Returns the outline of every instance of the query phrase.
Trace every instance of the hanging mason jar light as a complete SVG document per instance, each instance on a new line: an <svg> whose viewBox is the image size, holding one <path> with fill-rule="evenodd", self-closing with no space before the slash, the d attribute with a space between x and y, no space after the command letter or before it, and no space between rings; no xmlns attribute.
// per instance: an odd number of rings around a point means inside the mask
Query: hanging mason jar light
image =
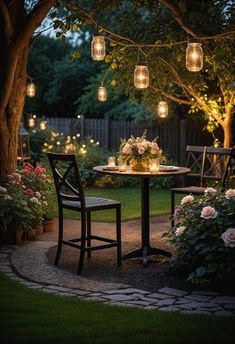
<svg viewBox="0 0 235 344"><path fill-rule="evenodd" d="M157 112L159 117L162 118L166 118L168 115L168 105L166 101L159 101L157 108Z"/></svg>
<svg viewBox="0 0 235 344"><path fill-rule="evenodd" d="M32 82L28 83L26 90L26 93L28 97L33 97L35 96L36 90L35 84L31 81Z"/></svg>
<svg viewBox="0 0 235 344"><path fill-rule="evenodd" d="M135 66L134 75L134 84L137 89L144 89L148 87L149 85L149 72L147 64L139 64Z"/></svg>
<svg viewBox="0 0 235 344"><path fill-rule="evenodd" d="M32 114L29 118L28 122L28 126L31 128L33 128L35 125L35 116L36 118L35 114L33 117Z"/></svg>
<svg viewBox="0 0 235 344"><path fill-rule="evenodd" d="M93 36L93 39L91 43L91 55L93 60L101 61L102 60L105 58L106 49L105 44L105 38L102 36Z"/></svg>
<svg viewBox="0 0 235 344"><path fill-rule="evenodd" d="M106 101L107 99L107 91L104 85L103 86L103 82L102 81L101 85L98 90L98 100L102 102Z"/></svg>
<svg viewBox="0 0 235 344"><path fill-rule="evenodd" d="M42 130L46 130L47 121L44 120L40 122L40 129Z"/></svg>
<svg viewBox="0 0 235 344"><path fill-rule="evenodd" d="M25 129L23 126L23 123L20 123L19 127L18 138L18 147L17 156L17 160L24 160L29 159L31 158L30 153L29 134Z"/></svg>
<svg viewBox="0 0 235 344"><path fill-rule="evenodd" d="M201 46L201 43L196 40L190 40L188 43L188 45L186 51L186 67L188 71L195 72L200 71L203 67L203 50Z"/></svg>

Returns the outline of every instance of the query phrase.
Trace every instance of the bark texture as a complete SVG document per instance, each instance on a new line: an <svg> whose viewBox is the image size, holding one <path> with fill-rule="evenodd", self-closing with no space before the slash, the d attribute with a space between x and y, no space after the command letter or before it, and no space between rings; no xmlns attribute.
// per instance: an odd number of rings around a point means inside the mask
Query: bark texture
<svg viewBox="0 0 235 344"><path fill-rule="evenodd" d="M5 182L8 174L14 172L17 164L18 131L19 125L23 110L26 91L27 73L27 65L30 48L34 31L41 23L56 0L39 0L31 11L27 13L24 6L24 1L20 0L11 1L5 0L0 0L0 44L1 48L0 61L0 183Z"/></svg>

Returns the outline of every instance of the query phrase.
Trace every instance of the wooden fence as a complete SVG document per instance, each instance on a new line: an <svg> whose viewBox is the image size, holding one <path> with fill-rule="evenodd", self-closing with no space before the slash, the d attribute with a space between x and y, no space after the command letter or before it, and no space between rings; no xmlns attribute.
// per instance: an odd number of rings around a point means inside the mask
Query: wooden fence
<svg viewBox="0 0 235 344"><path fill-rule="evenodd" d="M213 142L212 137L209 133L203 130L203 123L199 121L194 121L182 119L178 120L172 119L150 127L143 124L141 125L131 121L117 121L106 119L96 119L84 118L83 115L80 119L66 118L47 118L47 124L50 129L57 132L72 136L80 133L81 140L90 137L96 141L99 141L101 146L109 150L117 151L119 147L121 138L127 139L132 135L137 136L141 136L146 128L147 130L147 138L152 139L158 136L158 143L161 148L177 161L181 164L185 163L185 151L186 145L212 145Z"/></svg>

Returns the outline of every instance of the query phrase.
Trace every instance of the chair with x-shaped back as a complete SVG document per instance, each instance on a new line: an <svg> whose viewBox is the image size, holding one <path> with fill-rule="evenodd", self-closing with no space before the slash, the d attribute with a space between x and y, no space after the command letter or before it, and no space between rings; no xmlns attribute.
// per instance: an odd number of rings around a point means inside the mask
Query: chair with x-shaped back
<svg viewBox="0 0 235 344"><path fill-rule="evenodd" d="M119 267L121 264L121 203L114 200L95 197L85 197L79 169L75 155L71 154L47 153L53 175L57 195L59 218L59 227L58 246L55 260L55 264L58 264L63 244L76 248L80 250L80 256L78 266L77 275L82 273L85 251L89 259L91 256L91 251L109 248L112 247L117 247L117 263ZM94 211L104 210L107 209L116 209L116 239L105 238L100 236L92 235L91 230L91 212ZM63 209L68 209L80 212L81 216L81 233L79 238L67 239L63 239ZM92 240L97 240L104 243L102 244L91 246Z"/></svg>
<svg viewBox="0 0 235 344"><path fill-rule="evenodd" d="M174 220L173 216L175 207L175 194L187 194L198 195L203 194L206 188L212 184L221 190L224 189L231 171L232 167L232 157L234 157L234 148L217 148L213 147L191 146L187 146L186 150L187 156L186 166L190 168L191 172L185 177L185 186L171 189L171 211L172 219L171 223L174 227Z"/></svg>

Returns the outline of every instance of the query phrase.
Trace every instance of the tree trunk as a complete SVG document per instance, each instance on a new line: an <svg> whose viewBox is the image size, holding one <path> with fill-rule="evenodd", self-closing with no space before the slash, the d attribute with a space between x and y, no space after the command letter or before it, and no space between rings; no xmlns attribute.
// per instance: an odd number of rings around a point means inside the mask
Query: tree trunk
<svg viewBox="0 0 235 344"><path fill-rule="evenodd" d="M27 73L26 73L29 50L29 46L25 46L20 52L17 58L17 64L15 69L14 74L13 82L9 97L6 103L8 105L0 107L0 117L2 118L2 122L0 126L0 183L4 183L7 179L7 175L15 171L17 164L18 135L19 125L21 117L23 111L26 89ZM7 89L8 85L3 83L0 88L1 94L6 94L9 90Z"/></svg>
<svg viewBox="0 0 235 344"><path fill-rule="evenodd" d="M231 121L229 121L225 123L223 127L224 135L224 148L230 148L232 144L232 126Z"/></svg>

